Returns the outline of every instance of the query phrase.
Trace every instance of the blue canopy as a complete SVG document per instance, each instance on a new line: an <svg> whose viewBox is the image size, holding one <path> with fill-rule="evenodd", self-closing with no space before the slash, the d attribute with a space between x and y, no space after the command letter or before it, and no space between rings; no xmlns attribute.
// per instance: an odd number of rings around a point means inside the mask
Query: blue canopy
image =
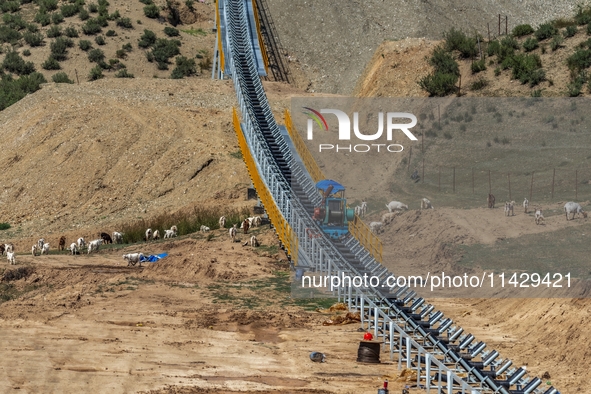
<svg viewBox="0 0 591 394"><path fill-rule="evenodd" d="M317 183L316 186L319 189L326 191L329 186L333 186L332 193L336 193L345 190L345 187L335 181L326 179L328 180L322 180Z"/></svg>
<svg viewBox="0 0 591 394"><path fill-rule="evenodd" d="M140 262L156 262L161 259L167 256L168 255L165 251L165 253L155 255L145 256L144 255Z"/></svg>

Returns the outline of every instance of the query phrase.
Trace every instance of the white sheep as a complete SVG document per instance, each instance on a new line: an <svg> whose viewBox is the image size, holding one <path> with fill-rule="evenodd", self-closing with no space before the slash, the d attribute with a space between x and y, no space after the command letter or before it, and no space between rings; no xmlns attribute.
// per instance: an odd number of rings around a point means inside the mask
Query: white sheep
<svg viewBox="0 0 591 394"><path fill-rule="evenodd" d="M582 207L578 203L572 202L567 202L564 207L566 218L568 220L569 220L569 216L572 212L572 216L571 220L574 219L576 213L577 217L579 217L581 213L585 219L586 217L587 219L587 213L583 211Z"/></svg>
<svg viewBox="0 0 591 394"><path fill-rule="evenodd" d="M524 208L524 213L528 213L529 202L527 198L524 198L523 204L522 204Z"/></svg>
<svg viewBox="0 0 591 394"><path fill-rule="evenodd" d="M152 237L152 232L151 228L148 228L145 233L145 240L146 242L150 240Z"/></svg>
<svg viewBox="0 0 591 394"><path fill-rule="evenodd" d="M154 230L152 237L153 240L159 240L160 238L160 234L158 229Z"/></svg>
<svg viewBox="0 0 591 394"><path fill-rule="evenodd" d="M383 229L383 225L385 225L381 222L371 222L369 225L369 227L372 233L376 234L380 233Z"/></svg>
<svg viewBox="0 0 591 394"><path fill-rule="evenodd" d="M14 252L14 246L11 242L10 244L5 244L5 250L7 253L10 252Z"/></svg>
<svg viewBox="0 0 591 394"><path fill-rule="evenodd" d="M41 255L45 254L47 255L49 253L50 245L49 243L44 243L43 247L41 249Z"/></svg>
<svg viewBox="0 0 591 394"><path fill-rule="evenodd" d="M86 243L83 237L80 237L77 241L79 251L80 250L86 246Z"/></svg>
<svg viewBox="0 0 591 394"><path fill-rule="evenodd" d="M38 248L37 244L34 244L31 249L32 255L33 257L37 256Z"/></svg>
<svg viewBox="0 0 591 394"><path fill-rule="evenodd" d="M93 251L98 251L100 246L103 242L103 239L98 239L91 241L88 245L88 254L89 254Z"/></svg>
<svg viewBox="0 0 591 394"><path fill-rule="evenodd" d="M250 246L254 247L258 247L259 245L259 243L256 237L256 236L252 235L254 236L251 236L250 241Z"/></svg>
<svg viewBox="0 0 591 394"><path fill-rule="evenodd" d="M164 239L169 238L175 237L176 235L176 233L174 231L170 230L165 230Z"/></svg>
<svg viewBox="0 0 591 394"><path fill-rule="evenodd" d="M45 240L42 238L40 239L39 239L37 243L39 250L41 250L42 249L44 244L45 244Z"/></svg>
<svg viewBox="0 0 591 394"><path fill-rule="evenodd" d="M112 233L112 239L114 243L121 244L123 243L123 233L117 232L116 231Z"/></svg>
<svg viewBox="0 0 591 394"><path fill-rule="evenodd" d="M7 252L7 259L10 265L16 265L15 256L14 257L15 253L13 252Z"/></svg>
<svg viewBox="0 0 591 394"><path fill-rule="evenodd" d="M354 210L355 214L356 215L360 217L361 217L361 215L362 209L360 205L356 205L358 206L355 206Z"/></svg>
<svg viewBox="0 0 591 394"><path fill-rule="evenodd" d="M387 225L391 223L397 215L396 212L393 212L389 213L385 213L382 215L381 222L385 224L383 225Z"/></svg>
<svg viewBox="0 0 591 394"><path fill-rule="evenodd" d="M204 225L201 225L200 230L200 232L209 232L210 230L210 228Z"/></svg>
<svg viewBox="0 0 591 394"><path fill-rule="evenodd" d="M221 228L225 228L226 218L225 216L221 216L219 219L219 227Z"/></svg>
<svg viewBox="0 0 591 394"><path fill-rule="evenodd" d="M72 255L74 255L78 254L78 248L76 243L71 243L70 248L69 248L71 252Z"/></svg>
<svg viewBox="0 0 591 394"><path fill-rule="evenodd" d="M538 225L545 221L543 214L541 209L537 208L535 212L535 221L536 225Z"/></svg>
<svg viewBox="0 0 591 394"><path fill-rule="evenodd" d="M427 198L422 198L421 203L421 210L424 209L434 209L434 208L431 203Z"/></svg>
<svg viewBox="0 0 591 394"><path fill-rule="evenodd" d="M387 209L388 207L389 212L391 212L395 210L400 210L404 209L408 210L408 205L402 203L397 201L392 201L388 204L386 204Z"/></svg>
<svg viewBox="0 0 591 394"><path fill-rule="evenodd" d="M237 232L237 224L234 224L229 230L229 234L234 244L235 240Z"/></svg>
<svg viewBox="0 0 591 394"><path fill-rule="evenodd" d="M504 211L506 216L514 216L514 209L515 201L510 201L512 202L506 202Z"/></svg>
<svg viewBox="0 0 591 394"><path fill-rule="evenodd" d="M142 259L143 261L144 255L141 253L134 253L132 254L125 254L123 255L123 259L128 261L128 266L135 266L136 263L139 263L139 267L141 267Z"/></svg>
<svg viewBox="0 0 591 394"><path fill-rule="evenodd" d="M362 201L361 206L361 217L364 217L366 215L367 211L367 203L366 201Z"/></svg>
<svg viewBox="0 0 591 394"><path fill-rule="evenodd" d="M175 238L177 236L178 230L176 225L173 225L170 229L174 234Z"/></svg>
<svg viewBox="0 0 591 394"><path fill-rule="evenodd" d="M253 216L251 223L251 227L257 227L261 225L262 221L261 217L259 216L255 216L254 218Z"/></svg>

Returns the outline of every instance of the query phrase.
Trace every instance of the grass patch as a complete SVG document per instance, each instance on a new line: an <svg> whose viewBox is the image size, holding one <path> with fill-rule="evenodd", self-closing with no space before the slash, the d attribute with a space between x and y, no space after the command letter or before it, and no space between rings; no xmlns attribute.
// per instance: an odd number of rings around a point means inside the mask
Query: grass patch
<svg viewBox="0 0 591 394"><path fill-rule="evenodd" d="M183 32L189 34L193 36L205 36L208 34L201 28L197 28L199 29L194 29L180 30Z"/></svg>

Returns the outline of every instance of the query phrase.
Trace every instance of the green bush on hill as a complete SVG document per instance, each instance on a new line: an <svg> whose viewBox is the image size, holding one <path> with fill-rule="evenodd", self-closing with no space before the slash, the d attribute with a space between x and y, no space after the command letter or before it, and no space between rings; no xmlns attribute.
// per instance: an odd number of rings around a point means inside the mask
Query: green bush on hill
<svg viewBox="0 0 591 394"><path fill-rule="evenodd" d="M512 31L512 35L515 37L520 37L534 33L534 30L532 26L528 24L522 24L515 27L514 27Z"/></svg>
<svg viewBox="0 0 591 394"><path fill-rule="evenodd" d="M5 57L2 63L2 68L7 71L19 75L28 75L35 72L35 65L31 62L27 62L21 58L17 51L12 50L7 52Z"/></svg>
<svg viewBox="0 0 591 394"><path fill-rule="evenodd" d="M187 76L195 75L197 72L196 64L194 59L189 59L183 56L179 56L175 58L176 66L171 75L171 79L181 79Z"/></svg>
<svg viewBox="0 0 591 394"><path fill-rule="evenodd" d="M546 39L550 38L554 36L558 33L558 31L553 25L549 23L545 23L545 24L540 25L534 34L539 41L542 41Z"/></svg>
<svg viewBox="0 0 591 394"><path fill-rule="evenodd" d="M72 84L75 82L74 81L69 79L68 75L64 72L58 72L52 76L52 81L55 83L67 83Z"/></svg>

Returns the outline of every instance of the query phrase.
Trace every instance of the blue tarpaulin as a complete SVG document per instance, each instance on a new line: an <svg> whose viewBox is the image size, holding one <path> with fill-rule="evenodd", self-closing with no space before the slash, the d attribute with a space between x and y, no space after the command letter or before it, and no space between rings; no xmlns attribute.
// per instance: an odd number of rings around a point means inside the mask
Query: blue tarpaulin
<svg viewBox="0 0 591 394"><path fill-rule="evenodd" d="M345 187L335 181L326 179L328 180L322 180L316 183L316 187L324 191L326 191L327 190L329 186L333 186L332 193L331 191L332 194L345 190Z"/></svg>
<svg viewBox="0 0 591 394"><path fill-rule="evenodd" d="M144 255L140 262L156 262L161 259L167 256L169 254L167 253L163 253L161 254L145 256Z"/></svg>

